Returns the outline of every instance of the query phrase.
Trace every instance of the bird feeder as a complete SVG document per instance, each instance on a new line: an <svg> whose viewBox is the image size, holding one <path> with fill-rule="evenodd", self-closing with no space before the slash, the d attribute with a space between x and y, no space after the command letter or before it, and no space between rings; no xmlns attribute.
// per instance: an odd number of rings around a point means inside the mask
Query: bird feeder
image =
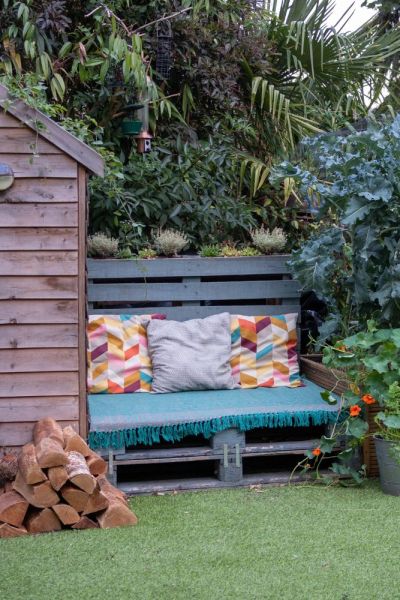
<svg viewBox="0 0 400 600"><path fill-rule="evenodd" d="M157 26L157 43L156 66L156 70L159 76L164 79L168 78L171 67L172 35L171 23L168 21L164 21Z"/></svg>
<svg viewBox="0 0 400 600"><path fill-rule="evenodd" d="M128 113L122 122L121 127L122 132L124 136L134 136L139 135L143 127L143 123L139 116L138 110L139 112L145 105L136 103L137 104L130 104L126 105L125 110Z"/></svg>

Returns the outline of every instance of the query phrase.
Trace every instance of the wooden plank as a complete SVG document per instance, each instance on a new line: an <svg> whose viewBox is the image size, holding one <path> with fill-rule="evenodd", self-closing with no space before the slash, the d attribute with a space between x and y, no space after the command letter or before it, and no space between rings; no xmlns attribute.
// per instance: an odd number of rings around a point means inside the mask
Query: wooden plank
<svg viewBox="0 0 400 600"><path fill-rule="evenodd" d="M78 219L78 208L76 203L40 203L38 204L0 204L0 228L19 227L76 227Z"/></svg>
<svg viewBox="0 0 400 600"><path fill-rule="evenodd" d="M0 300L0 324L9 325L23 324L56 323L61 323L65 324L78 322L78 309L76 300L12 300L10 301Z"/></svg>
<svg viewBox="0 0 400 600"><path fill-rule="evenodd" d="M165 314L168 319L172 319L180 321L197 318L202 318L223 312L228 312L231 314L240 314L248 316L252 316L275 315L293 313L299 313L300 307L297 303L290 305L241 305L219 306L188 306L176 307L154 306L143 308L130 307L120 308L89 308L89 314L138 314L160 313Z"/></svg>
<svg viewBox="0 0 400 600"><path fill-rule="evenodd" d="M87 435L87 348L86 325L86 310L87 306L86 289L86 267L87 245L87 178L85 169L79 165L78 173L79 213L79 242L78 265L78 287L79 291L78 300L79 340L78 348L79 350L79 395L80 399L79 406L79 433L85 439Z"/></svg>
<svg viewBox="0 0 400 600"><path fill-rule="evenodd" d="M30 349L6 349L0 350L0 373L18 373L39 372L44 369L47 371L73 371L78 370L78 350L74 348L70 348L44 349Z"/></svg>
<svg viewBox="0 0 400 600"><path fill-rule="evenodd" d="M58 228L24 227L12 228L0 228L0 251L15 250L19 251L24 250L77 250L78 246L78 229L75 227Z"/></svg>
<svg viewBox="0 0 400 600"><path fill-rule="evenodd" d="M0 349L11 348L56 348L60 347L65 348L78 348L78 326L74 324L65 325L55 324L28 325L24 324L22 325L0 325Z"/></svg>
<svg viewBox="0 0 400 600"><path fill-rule="evenodd" d="M257 485L280 485L290 483L300 483L309 480L306 476L298 474L292 475L290 471L284 472L280 472L262 473L249 475L245 475L239 482L224 482L212 477L203 477L183 479L170 479L147 481L138 481L122 482L118 484L118 488L128 495L137 495L163 493L170 491L191 491L211 489L241 487L245 487ZM319 473L328 475L329 471L325 469Z"/></svg>
<svg viewBox="0 0 400 600"><path fill-rule="evenodd" d="M26 127L20 127L2 127L1 133L0 160L1 161L1 155L10 153L33 154L60 154L61 150L36 133Z"/></svg>
<svg viewBox="0 0 400 600"><path fill-rule="evenodd" d="M51 396L49 397L38 397L34 398L28 397L0 398L0 422L8 423L13 422L35 422L50 415L57 414L57 419L73 421L78 420L79 416L79 398L76 396Z"/></svg>
<svg viewBox="0 0 400 600"><path fill-rule="evenodd" d="M58 147L97 175L104 176L104 162L101 156L90 147L80 140L65 130L55 122L36 109L32 108L22 101L11 96L5 86L0 85L0 105L4 106L9 113L39 133L43 137Z"/></svg>
<svg viewBox="0 0 400 600"><path fill-rule="evenodd" d="M21 446L32 441L34 422L8 423L4 423L0 422L0 444L9 447ZM78 426L78 422L73 420L69 420L65 421L60 421L60 425L63 427L70 425L74 427L77 431ZM52 415L56 418L58 416Z"/></svg>
<svg viewBox="0 0 400 600"><path fill-rule="evenodd" d="M2 110L0 110L0 128L14 127L17 128L17 127L24 128L24 125L18 120L12 116L9 112L5 112Z"/></svg>
<svg viewBox="0 0 400 600"><path fill-rule="evenodd" d="M32 154L14 154L9 153L0 155L5 163L5 160L12 169L16 178L36 177L41 178L76 178L77 174L77 163L67 155L63 154L44 155L36 156Z"/></svg>
<svg viewBox="0 0 400 600"><path fill-rule="evenodd" d="M9 252L0 252L0 275L5 276L11 276L17 274L20 276L49 275L62 276L73 275L77 275L78 268L77 259L77 252L73 251L40 251L36 252L24 251L17 251Z"/></svg>
<svg viewBox="0 0 400 600"><path fill-rule="evenodd" d="M78 295L78 282L76 276L64 277L50 276L46 277L6 276L1 279L0 294L0 299L76 299Z"/></svg>
<svg viewBox="0 0 400 600"><path fill-rule="evenodd" d="M15 179L13 186L6 191L0 192L0 203L26 203L77 202L78 197L77 188L77 179L63 179L29 178Z"/></svg>
<svg viewBox="0 0 400 600"><path fill-rule="evenodd" d="M99 278L103 279L167 277L207 277L261 275L275 275L290 274L286 264L291 255L273 255L271 256L228 258L204 258L200 257L164 258L148 260L133 259L129 260L113 259L88 259L88 275L89 279Z"/></svg>
<svg viewBox="0 0 400 600"><path fill-rule="evenodd" d="M1 375L0 380L0 397L7 398L28 396L26 397L45 396L64 396L69 395L74 396L78 395L78 372L44 372L45 367L47 366L43 365L43 372L26 374L21 373L5 374Z"/></svg>
<svg viewBox="0 0 400 600"><path fill-rule="evenodd" d="M91 283L88 287L88 301L93 302L107 301L120 302L153 302L176 301L216 301L262 299L293 298L299 298L299 283L295 281L245 281L203 282L197 281L189 283L172 282L164 283L114 283L99 284Z"/></svg>

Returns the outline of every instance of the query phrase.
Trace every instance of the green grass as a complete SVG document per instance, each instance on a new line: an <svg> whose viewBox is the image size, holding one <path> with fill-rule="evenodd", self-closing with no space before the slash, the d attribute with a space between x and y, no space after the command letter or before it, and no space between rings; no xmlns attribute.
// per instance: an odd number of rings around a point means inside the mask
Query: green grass
<svg viewBox="0 0 400 600"><path fill-rule="evenodd" d="M6 600L134 600L138 599L171 600L269 599L278 600L398 600L400 596L400 498L384 496L374 482L361 489L302 487L263 488L259 491L244 489L134 498L131 505L141 521L135 528L67 532L0 541L0 598Z"/></svg>

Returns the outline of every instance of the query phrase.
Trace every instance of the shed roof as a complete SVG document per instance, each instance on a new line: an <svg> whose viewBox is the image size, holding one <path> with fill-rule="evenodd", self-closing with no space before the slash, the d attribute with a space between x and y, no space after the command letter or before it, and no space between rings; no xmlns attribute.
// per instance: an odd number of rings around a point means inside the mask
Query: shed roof
<svg viewBox="0 0 400 600"><path fill-rule="evenodd" d="M74 159L93 173L100 176L104 176L104 163L103 159L96 151L67 131L54 121L38 110L30 106L23 101L12 96L8 91L6 87L0 84L0 106L10 114L12 115Z"/></svg>

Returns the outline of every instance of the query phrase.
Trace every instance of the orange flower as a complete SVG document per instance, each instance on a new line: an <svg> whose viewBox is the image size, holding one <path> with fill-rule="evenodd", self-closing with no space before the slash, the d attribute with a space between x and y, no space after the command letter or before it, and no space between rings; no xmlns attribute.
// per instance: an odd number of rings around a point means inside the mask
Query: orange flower
<svg viewBox="0 0 400 600"><path fill-rule="evenodd" d="M350 408L350 416L352 417L356 417L360 414L361 410L362 410L360 406L356 404L357 405L352 405Z"/></svg>
<svg viewBox="0 0 400 600"><path fill-rule="evenodd" d="M362 401L368 405L376 403L376 399L370 394L366 394L362 396Z"/></svg>
<svg viewBox="0 0 400 600"><path fill-rule="evenodd" d="M341 344L336 346L335 347L334 349L340 352L345 352L347 351L347 347L345 345Z"/></svg>
<svg viewBox="0 0 400 600"><path fill-rule="evenodd" d="M312 454L315 456L319 456L321 454L321 450L318 446L317 448L313 449Z"/></svg>

